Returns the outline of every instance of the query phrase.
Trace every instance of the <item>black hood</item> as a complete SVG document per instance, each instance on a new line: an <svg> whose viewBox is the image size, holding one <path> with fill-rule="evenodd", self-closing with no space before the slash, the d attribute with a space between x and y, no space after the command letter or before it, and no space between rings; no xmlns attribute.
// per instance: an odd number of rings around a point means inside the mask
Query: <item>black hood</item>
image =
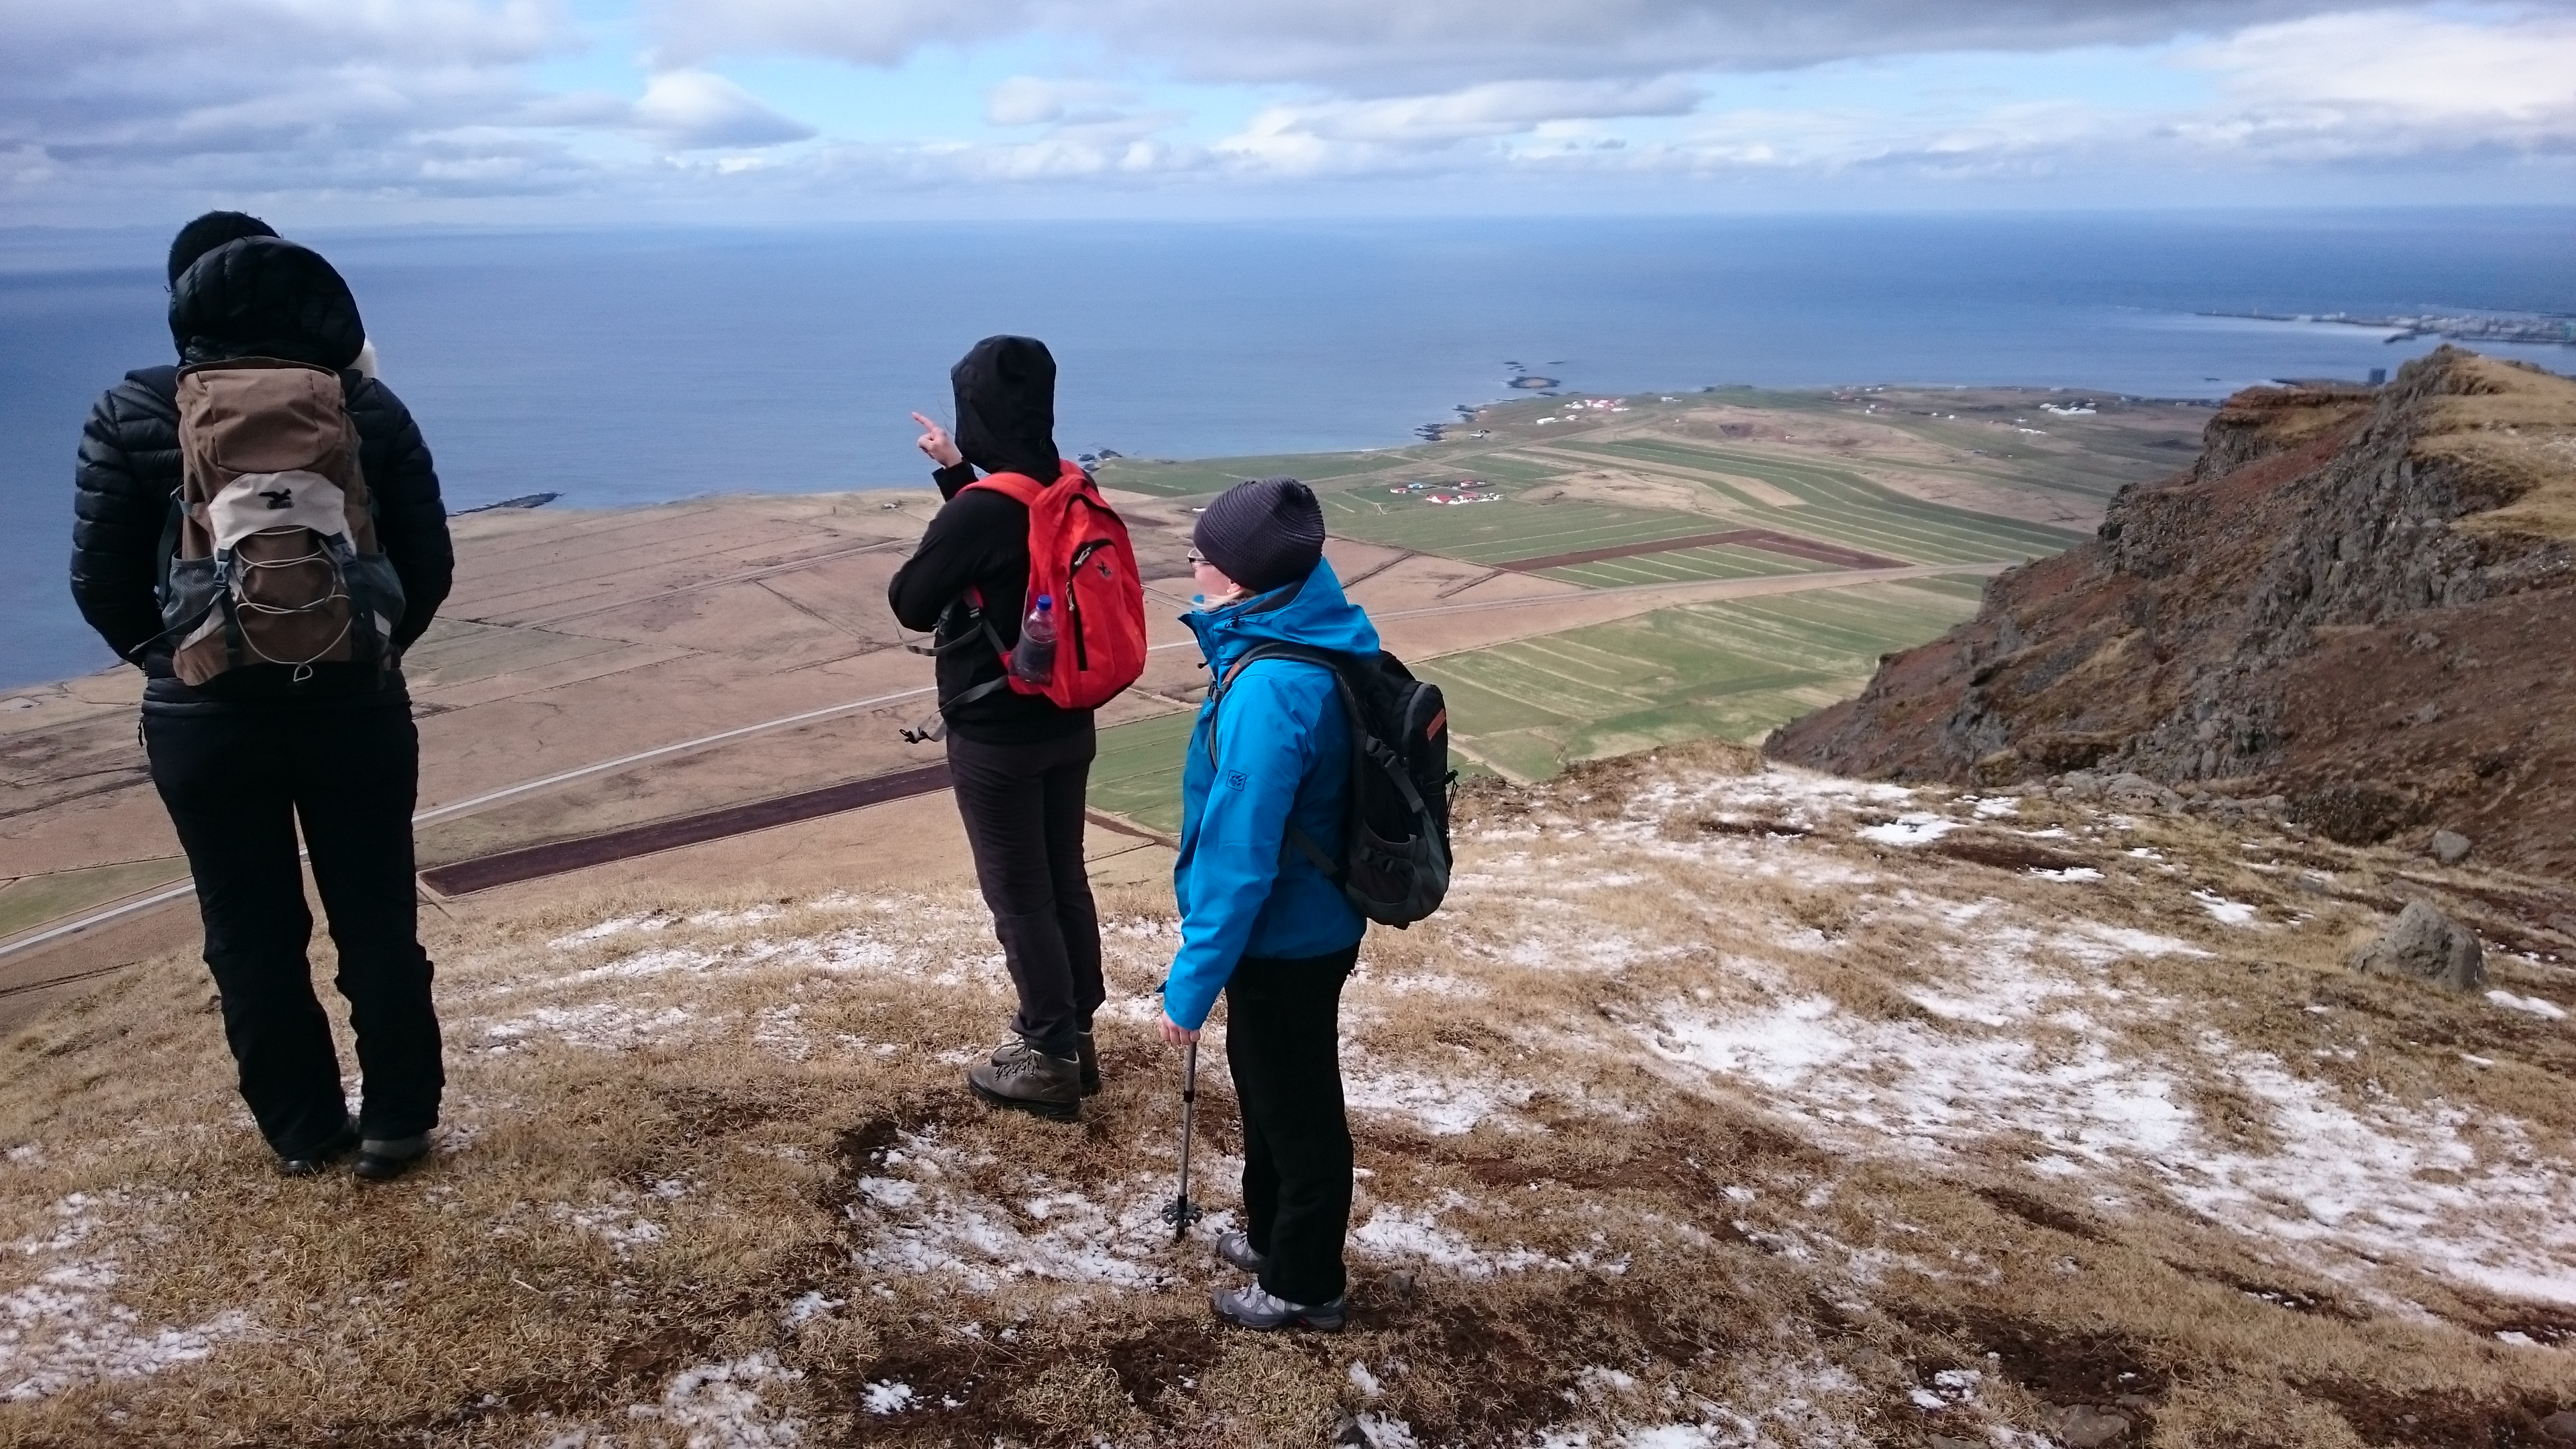
<svg viewBox="0 0 2576 1449"><path fill-rule="evenodd" d="M963 458L985 472L1013 472L1050 484L1058 476L1060 454L1053 439L1055 364L1046 346L1037 339L1007 335L985 338L952 368L956 421L953 438Z"/></svg>
<svg viewBox="0 0 2576 1449"><path fill-rule="evenodd" d="M257 356L304 362L339 370L352 365L365 341L365 330L348 284L324 258L307 248L275 238L249 237L223 244L199 258L173 283L169 315L172 337L184 362L201 363Z"/></svg>

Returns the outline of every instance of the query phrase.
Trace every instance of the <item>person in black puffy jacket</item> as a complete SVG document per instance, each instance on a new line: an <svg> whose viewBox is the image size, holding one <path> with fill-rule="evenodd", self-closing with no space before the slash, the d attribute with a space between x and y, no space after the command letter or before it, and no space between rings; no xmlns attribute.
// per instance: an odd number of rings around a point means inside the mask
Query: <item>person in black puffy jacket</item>
<svg viewBox="0 0 2576 1449"><path fill-rule="evenodd" d="M175 366L134 370L98 401L82 432L76 469L71 591L86 621L146 677L142 724L150 770L192 867L212 973L245 1101L287 1173L305 1175L355 1151L361 1177L395 1177L426 1154L444 1083L429 961L417 938L412 829L420 750L398 656L425 632L451 587L453 556L432 459L408 410L389 388L353 369L367 340L353 294L326 260L240 213L211 213L184 228L172 247L169 322L182 364L271 357L339 370L383 549L403 584L406 607L393 632L394 668L363 659L308 667L247 663L194 688L175 677L159 597L175 541L181 466ZM312 984L298 831L329 919L364 1082L362 1120L350 1120L327 1020Z"/></svg>
<svg viewBox="0 0 2576 1449"><path fill-rule="evenodd" d="M1054 361L1041 341L999 335L979 342L951 371L957 422L954 438L924 416L920 448L940 466L933 476L946 501L888 588L891 609L905 628L934 630L937 683L952 781L984 895L1019 999L1010 1039L966 1074L971 1088L986 1101L1066 1121L1078 1117L1080 1097L1100 1090L1091 1022L1104 997L1098 924L1082 853L1088 770L1096 751L1093 711L1062 709L1043 697L1009 691L1000 654L1018 642L1030 565L1027 506L1000 492L968 488L978 472L1022 474L1053 486L1065 469L1053 437Z"/></svg>

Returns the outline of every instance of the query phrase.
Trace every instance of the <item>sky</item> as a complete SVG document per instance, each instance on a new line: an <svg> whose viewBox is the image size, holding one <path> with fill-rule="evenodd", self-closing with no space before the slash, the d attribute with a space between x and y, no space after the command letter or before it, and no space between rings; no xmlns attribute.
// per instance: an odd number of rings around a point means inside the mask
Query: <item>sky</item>
<svg viewBox="0 0 2576 1449"><path fill-rule="evenodd" d="M300 224L723 222L945 218L1198 217L2544 203L2576 202L2576 2L2355 7L2306 0L122 0L0 0L0 225L128 225L220 205L290 212Z"/></svg>

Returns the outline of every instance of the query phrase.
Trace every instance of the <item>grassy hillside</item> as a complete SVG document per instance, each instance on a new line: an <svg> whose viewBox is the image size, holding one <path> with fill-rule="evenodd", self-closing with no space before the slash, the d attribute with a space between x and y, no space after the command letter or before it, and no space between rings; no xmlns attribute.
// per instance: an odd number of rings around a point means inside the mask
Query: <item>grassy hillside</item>
<svg viewBox="0 0 2576 1449"><path fill-rule="evenodd" d="M1469 801L1457 894L1433 923L1371 937L1347 1001L1345 1066L1360 1145L1352 1328L1337 1337L1256 1338L1211 1327L1209 1234L1231 1221L1236 1121L1212 1044L1200 1183L1217 1215L1178 1248L1159 1223L1178 1111L1172 1055L1148 1036L1153 988L1175 939L1167 895L1134 888L1106 896L1113 995L1100 1029L1110 1087L1072 1128L981 1111L955 1081L1008 1011L982 908L965 882L898 895L572 897L484 918L431 917L452 1070L445 1139L434 1162L396 1186L275 1178L236 1103L201 967L173 956L124 975L0 1050L0 1443L670 1446L1299 1444L1928 1445L2249 1445L2527 1445L2576 1392L2576 1063L2576 976L2503 910L2537 885L2118 806L1907 792L1752 766L1744 753L1703 746ZM2452 996L2346 971L2348 942L2384 923L2402 893L2428 895L2488 935L2495 996Z"/></svg>

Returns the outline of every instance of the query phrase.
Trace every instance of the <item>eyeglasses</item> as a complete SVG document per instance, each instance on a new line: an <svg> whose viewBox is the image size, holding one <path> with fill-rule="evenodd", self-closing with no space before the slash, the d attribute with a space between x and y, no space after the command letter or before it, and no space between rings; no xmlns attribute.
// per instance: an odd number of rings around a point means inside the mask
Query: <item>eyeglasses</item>
<svg viewBox="0 0 2576 1449"><path fill-rule="evenodd" d="M1188 551L1186 557L1188 562L1193 565L1203 564L1208 562L1205 556L1193 548Z"/></svg>

